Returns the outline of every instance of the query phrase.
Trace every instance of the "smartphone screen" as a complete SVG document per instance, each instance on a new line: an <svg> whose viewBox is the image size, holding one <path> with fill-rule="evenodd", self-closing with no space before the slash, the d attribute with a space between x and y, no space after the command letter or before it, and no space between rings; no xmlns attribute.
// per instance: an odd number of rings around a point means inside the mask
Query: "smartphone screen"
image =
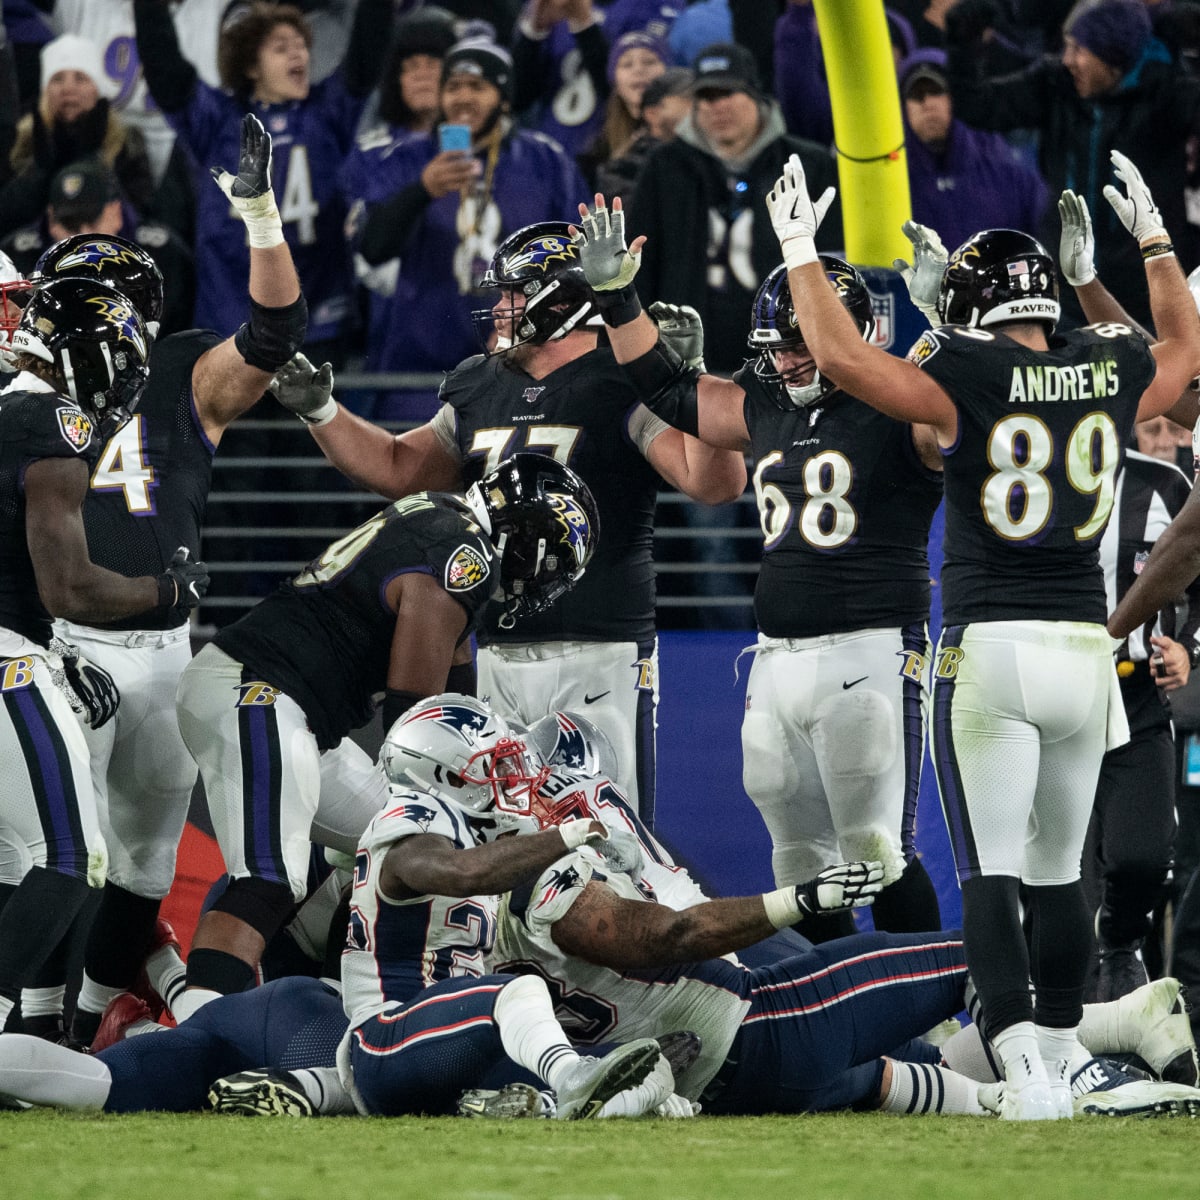
<svg viewBox="0 0 1200 1200"><path fill-rule="evenodd" d="M455 151L469 152L471 148L471 131L468 125L443 123L438 126L438 143L440 152Z"/></svg>

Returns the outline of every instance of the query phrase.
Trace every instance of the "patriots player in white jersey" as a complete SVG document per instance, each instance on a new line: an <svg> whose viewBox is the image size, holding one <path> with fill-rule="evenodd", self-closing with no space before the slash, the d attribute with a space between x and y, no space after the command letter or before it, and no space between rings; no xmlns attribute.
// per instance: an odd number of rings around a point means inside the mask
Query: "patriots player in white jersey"
<svg viewBox="0 0 1200 1200"><path fill-rule="evenodd" d="M388 806L368 825L356 857L346 945L342 963L343 1003L350 1025L338 1055L339 1074L360 1112L377 1115L454 1112L461 1092L508 1058L536 1074L557 1092L559 1118L593 1117L606 1100L641 1083L659 1061L659 1046L652 1038L626 1044L601 1059L580 1059L555 1019L549 993L539 979L488 974L499 894L534 875L571 848L606 839L607 831L599 821L575 821L518 839L499 835L538 827L529 815L531 790L543 776L504 721L473 697L447 693L422 701L391 727L380 757L391 783ZM255 1075L224 1081L215 1088L219 1108L267 1112L288 1082Z"/></svg>

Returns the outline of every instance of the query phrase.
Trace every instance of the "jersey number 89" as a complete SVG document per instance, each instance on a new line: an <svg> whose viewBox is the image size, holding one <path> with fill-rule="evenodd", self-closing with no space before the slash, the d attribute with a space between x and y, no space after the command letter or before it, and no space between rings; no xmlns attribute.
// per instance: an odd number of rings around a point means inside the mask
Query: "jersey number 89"
<svg viewBox="0 0 1200 1200"><path fill-rule="evenodd" d="M1055 456L1052 432L1039 418L1030 414L1016 414L1001 419L993 428L987 443L988 462L994 469L984 482L981 492L981 510L990 528L1004 540L1025 541L1037 535L1049 521L1054 507L1054 490L1046 473ZM1075 540L1086 541L1101 532L1109 519L1115 499L1115 479L1120 457L1117 429L1106 412L1091 412L1080 419L1067 435L1063 449L1063 460L1067 482L1076 493L1095 497L1092 509L1086 520L1074 527Z"/></svg>

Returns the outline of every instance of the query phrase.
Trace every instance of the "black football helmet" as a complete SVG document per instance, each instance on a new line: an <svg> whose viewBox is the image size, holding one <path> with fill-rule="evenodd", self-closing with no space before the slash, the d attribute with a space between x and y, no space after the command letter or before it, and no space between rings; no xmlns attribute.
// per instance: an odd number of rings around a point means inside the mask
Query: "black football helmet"
<svg viewBox="0 0 1200 1200"><path fill-rule="evenodd" d="M798 382L804 371L799 367L780 372L774 353L779 349L805 350L805 342L797 320L788 282L786 266L782 264L770 272L757 291L753 304L751 329L747 341L749 349L755 352L754 373L764 383L777 385L767 389L783 409L810 407L837 389L835 383L822 377L815 367L812 381L805 386ZM873 335L875 324L870 295L862 275L850 264L835 256L822 254L819 259L840 300L852 316L865 341Z"/></svg>
<svg viewBox="0 0 1200 1200"><path fill-rule="evenodd" d="M1010 321L1047 321L1050 333L1056 327L1061 312L1055 264L1041 243L1026 233L1009 229L988 229L975 234L952 253L945 269L937 303L938 316L942 323L983 328Z"/></svg>
<svg viewBox="0 0 1200 1200"><path fill-rule="evenodd" d="M499 556L501 586L505 612L500 621L503 628L511 628L516 618L544 611L578 582L595 550L600 530L598 513L590 489L574 472L547 455L523 452L506 459L467 491L466 501L485 529Z"/></svg>
<svg viewBox="0 0 1200 1200"><path fill-rule="evenodd" d="M544 221L527 226L509 235L500 245L479 285L480 289L519 292L525 297L525 308L520 314L512 342L497 345L498 352L523 344L541 344L564 336L598 315L593 293L583 274L578 247L572 240L568 223L560 221ZM491 309L475 311L472 315L480 334L495 317Z"/></svg>
<svg viewBox="0 0 1200 1200"><path fill-rule="evenodd" d="M147 380L148 340L141 317L129 299L105 282L65 276L36 287L11 338L12 353L27 354L50 364L61 373L68 397L111 432L113 421L124 422L135 407Z"/></svg>
<svg viewBox="0 0 1200 1200"><path fill-rule="evenodd" d="M122 237L90 234L76 234L60 240L43 252L36 264L31 279L35 282L45 282L65 276L98 279L115 287L127 297L138 311L152 340L157 336L164 304L164 287L161 272L152 257L138 244Z"/></svg>

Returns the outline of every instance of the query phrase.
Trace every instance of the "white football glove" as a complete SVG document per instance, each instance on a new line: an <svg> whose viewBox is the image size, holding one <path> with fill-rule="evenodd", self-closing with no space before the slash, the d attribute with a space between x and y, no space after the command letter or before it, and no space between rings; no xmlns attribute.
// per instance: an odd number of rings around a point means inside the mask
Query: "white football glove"
<svg viewBox="0 0 1200 1200"><path fill-rule="evenodd" d="M573 851L586 844L598 848L609 839L610 835L606 827L600 822L589 818L577 819L573 818L563 822L557 828L567 849Z"/></svg>
<svg viewBox="0 0 1200 1200"><path fill-rule="evenodd" d="M1131 160L1117 150L1111 150L1110 157L1117 179L1125 185L1127 196L1123 195L1114 185L1109 184L1104 187L1103 193L1124 225L1140 244L1148 240L1166 238L1167 234L1161 215L1141 174Z"/></svg>
<svg viewBox="0 0 1200 1200"><path fill-rule="evenodd" d="M693 307L654 302L648 308L648 313L657 325L662 339L673 347L687 365L704 372L704 331L701 317Z"/></svg>
<svg viewBox="0 0 1200 1200"><path fill-rule="evenodd" d="M826 915L872 904L884 885L883 863L877 861L861 861L836 865L822 871L813 879L799 885L782 887L762 896L767 919L779 930L807 917Z"/></svg>
<svg viewBox="0 0 1200 1200"><path fill-rule="evenodd" d="M1095 279L1094 256L1094 238L1090 213L1085 199L1071 190L1064 190L1057 204L1062 227L1059 257L1060 267L1067 282L1073 287L1083 286Z"/></svg>
<svg viewBox="0 0 1200 1200"><path fill-rule="evenodd" d="M937 310L937 303L948 258L948 254L937 232L931 228L910 220L903 223L902 230L913 246L913 265L902 259L893 260L893 267L901 274L913 303L933 326L941 323Z"/></svg>
<svg viewBox="0 0 1200 1200"><path fill-rule="evenodd" d="M803 165L797 154L792 154L785 164L783 173L765 199L771 221L781 246L784 262L789 271L798 266L818 261L814 237L836 194L836 190L831 186L815 201L809 198Z"/></svg>
<svg viewBox="0 0 1200 1200"><path fill-rule="evenodd" d="M598 203L587 208L586 214L581 214L579 226L573 239L579 248L581 268L588 283L595 292L620 291L631 284L640 266L640 251L636 254L631 253L626 245L624 211L617 206L610 210L600 198Z"/></svg>
<svg viewBox="0 0 1200 1200"><path fill-rule="evenodd" d="M670 1097L656 1108L655 1112L658 1116L669 1119L687 1119L697 1116L701 1110L701 1104L687 1099L673 1092Z"/></svg>
<svg viewBox="0 0 1200 1200"><path fill-rule="evenodd" d="M297 351L288 362L278 369L266 388L273 394L280 404L311 426L322 426L333 420L338 410L337 402L331 397L334 384L331 364L326 362L318 370L301 351Z"/></svg>
<svg viewBox="0 0 1200 1200"><path fill-rule="evenodd" d="M627 874L634 878L639 877L645 864L641 843L634 834L626 830L613 829L609 834L608 838L597 843L595 848L613 872Z"/></svg>

